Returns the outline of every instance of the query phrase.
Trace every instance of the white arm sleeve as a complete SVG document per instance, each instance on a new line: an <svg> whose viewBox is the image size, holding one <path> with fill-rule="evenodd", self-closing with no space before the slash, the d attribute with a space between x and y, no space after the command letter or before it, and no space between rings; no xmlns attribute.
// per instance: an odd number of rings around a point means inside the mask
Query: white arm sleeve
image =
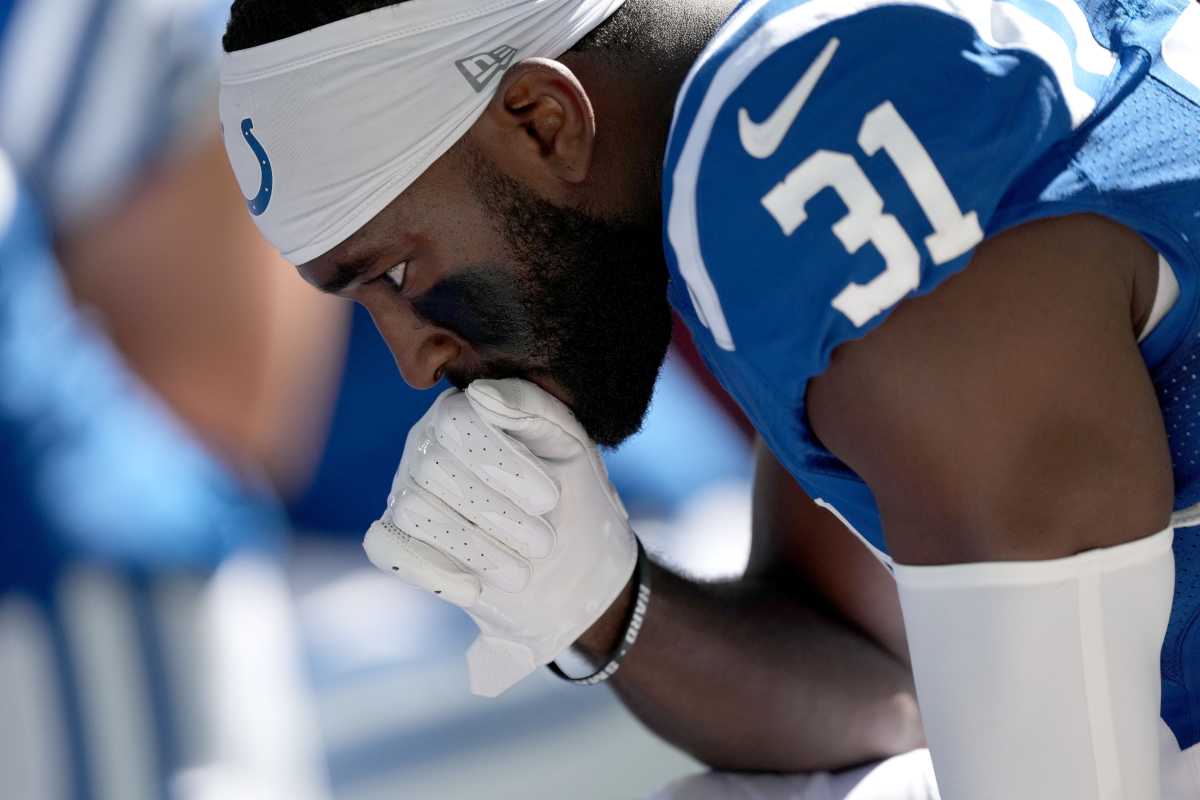
<svg viewBox="0 0 1200 800"><path fill-rule="evenodd" d="M1171 607L1174 586L1173 533L1169 529L1144 540L1057 560L923 567L895 566L923 721L941 791L947 800L1159 800L1160 652Z"/></svg>

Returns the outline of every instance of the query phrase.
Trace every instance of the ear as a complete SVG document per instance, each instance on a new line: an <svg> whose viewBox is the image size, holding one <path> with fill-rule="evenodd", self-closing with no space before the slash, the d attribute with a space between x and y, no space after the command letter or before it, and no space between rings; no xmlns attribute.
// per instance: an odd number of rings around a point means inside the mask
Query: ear
<svg viewBox="0 0 1200 800"><path fill-rule="evenodd" d="M541 58L523 60L509 69L495 96L484 113L479 142L500 167L515 176L523 176L535 181L548 175L571 184L581 183L588 175L592 162L596 129L594 108L584 88L573 72L560 62Z"/></svg>

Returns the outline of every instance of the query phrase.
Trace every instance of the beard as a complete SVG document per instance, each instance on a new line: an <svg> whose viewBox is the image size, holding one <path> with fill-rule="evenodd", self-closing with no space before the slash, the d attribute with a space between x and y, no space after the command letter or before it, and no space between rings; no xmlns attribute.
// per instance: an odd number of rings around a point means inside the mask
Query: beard
<svg viewBox="0 0 1200 800"><path fill-rule="evenodd" d="M512 270L492 270L481 286L459 288L479 296L472 305L492 318L479 322L473 341L483 355L484 367L474 375L447 375L460 388L476 378L547 376L562 388L578 421L598 445L613 447L640 430L670 341L672 322L667 295L668 270L663 252L661 218L647 221L599 216L547 202L476 154L469 154L471 182L478 199L490 210L516 264Z"/></svg>

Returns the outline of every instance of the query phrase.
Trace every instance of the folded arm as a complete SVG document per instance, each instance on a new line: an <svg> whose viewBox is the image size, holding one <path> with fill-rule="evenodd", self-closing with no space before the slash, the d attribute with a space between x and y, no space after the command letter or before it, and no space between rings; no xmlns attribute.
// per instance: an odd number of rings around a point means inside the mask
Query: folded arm
<svg viewBox="0 0 1200 800"><path fill-rule="evenodd" d="M903 638L894 588L885 571L833 516L813 504L765 448L760 448L756 473L754 540L749 570L742 580L703 584L656 566L653 598L637 642L613 680L619 697L651 730L712 767L727 770L794 772L837 769L910 750L924 743L911 678L903 654ZM579 644L595 659L609 653L627 606L618 603ZM809 557L819 550L824 557L820 576Z"/></svg>
<svg viewBox="0 0 1200 800"><path fill-rule="evenodd" d="M1159 659L1175 586L1169 525L1173 493L1170 455L1158 403L1134 335L1156 272L1156 255L1135 234L1099 217L1068 217L1023 226L985 242L966 269L929 295L901 302L877 330L836 350L829 370L809 386L809 418L821 441L866 480L878 503L896 573L922 717L943 795L976 798L1159 797L1158 738L1161 686Z"/></svg>

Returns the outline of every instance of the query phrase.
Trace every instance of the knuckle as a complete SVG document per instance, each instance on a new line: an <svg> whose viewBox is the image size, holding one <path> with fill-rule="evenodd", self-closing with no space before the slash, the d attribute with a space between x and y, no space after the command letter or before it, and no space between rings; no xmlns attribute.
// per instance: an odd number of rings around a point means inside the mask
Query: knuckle
<svg viewBox="0 0 1200 800"><path fill-rule="evenodd" d="M480 429L483 425L477 414L467 401L465 395L457 394L446 398L436 407L433 423L433 433L439 442L448 447L461 443L473 430Z"/></svg>
<svg viewBox="0 0 1200 800"><path fill-rule="evenodd" d="M407 502L399 503L393 513L395 524L413 538L455 559L470 546L471 540L478 538L478 534L467 520L447 512L411 493L406 497Z"/></svg>
<svg viewBox="0 0 1200 800"><path fill-rule="evenodd" d="M469 485L475 478L461 464L442 448L435 446L420 458L415 460L410 469L408 477L411 484L434 494L449 502L453 502L462 495L463 485Z"/></svg>

